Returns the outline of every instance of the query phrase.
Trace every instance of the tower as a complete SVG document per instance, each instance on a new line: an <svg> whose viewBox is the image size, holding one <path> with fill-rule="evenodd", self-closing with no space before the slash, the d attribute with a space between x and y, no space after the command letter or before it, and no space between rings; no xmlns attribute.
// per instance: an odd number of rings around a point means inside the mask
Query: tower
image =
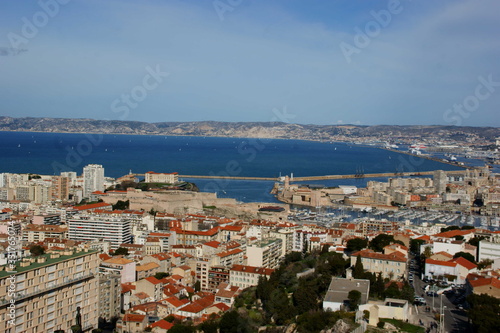
<svg viewBox="0 0 500 333"><path fill-rule="evenodd" d="M89 164L83 168L83 172L84 188L83 194L84 198L89 198L92 192L97 191L102 191L104 186L104 169L102 165L94 164Z"/></svg>

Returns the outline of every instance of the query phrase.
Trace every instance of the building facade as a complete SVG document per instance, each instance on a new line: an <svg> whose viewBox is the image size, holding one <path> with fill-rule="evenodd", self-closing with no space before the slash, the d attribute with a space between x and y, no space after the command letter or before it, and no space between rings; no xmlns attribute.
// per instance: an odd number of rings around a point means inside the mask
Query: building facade
<svg viewBox="0 0 500 333"><path fill-rule="evenodd" d="M89 198L93 191L100 191L104 190L104 169L102 165L95 164L91 164L83 167L83 189L84 187L83 195L85 198Z"/></svg>
<svg viewBox="0 0 500 333"><path fill-rule="evenodd" d="M98 252L94 251L81 251L77 252L70 250L64 252L43 255L36 258L27 258L17 264L14 273L10 272L11 266L4 267L0 274L0 331L5 333L24 332L29 333L52 332L59 329L68 332L75 323L75 317L79 306L83 329L87 331L93 328L97 328L99 312L98 307L99 302L98 285L96 274L99 263Z"/></svg>

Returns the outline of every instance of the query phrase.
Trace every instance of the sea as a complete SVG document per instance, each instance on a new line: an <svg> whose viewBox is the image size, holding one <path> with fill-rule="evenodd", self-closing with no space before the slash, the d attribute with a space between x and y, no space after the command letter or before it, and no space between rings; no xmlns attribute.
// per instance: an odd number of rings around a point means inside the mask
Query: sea
<svg viewBox="0 0 500 333"><path fill-rule="evenodd" d="M177 172L181 175L214 175L248 177L310 176L399 172L417 172L436 170L459 170L459 167L371 146L334 142L319 142L300 140L177 136L98 134L53 133L25 132L0 132L0 172L58 175L62 171L74 171L81 175L84 166L88 164L102 164L105 170L105 176L115 178L131 173L143 174L148 171L163 172ZM269 193L273 187L274 181L194 179L185 177L184 180L196 183L201 191L216 192L219 197L234 198L242 202L277 202L273 195ZM329 186L348 185L364 187L369 179L383 181L387 178L358 178L354 179L312 181L306 183Z"/></svg>

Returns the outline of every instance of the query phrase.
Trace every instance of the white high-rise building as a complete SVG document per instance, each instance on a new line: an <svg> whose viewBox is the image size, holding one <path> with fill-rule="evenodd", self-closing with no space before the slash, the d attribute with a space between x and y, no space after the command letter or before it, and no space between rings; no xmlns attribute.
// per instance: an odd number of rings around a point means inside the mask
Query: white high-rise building
<svg viewBox="0 0 500 333"><path fill-rule="evenodd" d="M91 241L100 240L109 242L112 249L116 249L122 244L127 243L131 243L132 239L132 219L114 214L105 214L94 213L90 214L76 215L68 220L68 238L72 240L81 241Z"/></svg>
<svg viewBox="0 0 500 333"><path fill-rule="evenodd" d="M89 198L91 193L95 191L104 191L104 169L102 165L94 164L89 164L83 168L84 190L83 196L86 198Z"/></svg>

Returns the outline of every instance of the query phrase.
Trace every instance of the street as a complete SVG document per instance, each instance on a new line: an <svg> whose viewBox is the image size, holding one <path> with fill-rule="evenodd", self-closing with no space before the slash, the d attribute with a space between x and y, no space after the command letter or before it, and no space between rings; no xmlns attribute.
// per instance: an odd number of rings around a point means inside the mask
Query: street
<svg viewBox="0 0 500 333"><path fill-rule="evenodd" d="M459 333L470 332L472 331L468 323L468 319L464 310L458 310L446 295L442 294L437 296L438 297L427 296L423 288L427 285L420 278L419 274L414 274L414 279L413 284L416 296L422 296L426 301L428 305L421 305L417 307L419 314L423 319L424 323L429 323L433 321L439 323L434 319L436 314L440 312L441 306L441 302L444 309L445 332L454 333ZM425 312L426 306L431 308L431 312ZM433 332L438 332L438 330L434 330Z"/></svg>

